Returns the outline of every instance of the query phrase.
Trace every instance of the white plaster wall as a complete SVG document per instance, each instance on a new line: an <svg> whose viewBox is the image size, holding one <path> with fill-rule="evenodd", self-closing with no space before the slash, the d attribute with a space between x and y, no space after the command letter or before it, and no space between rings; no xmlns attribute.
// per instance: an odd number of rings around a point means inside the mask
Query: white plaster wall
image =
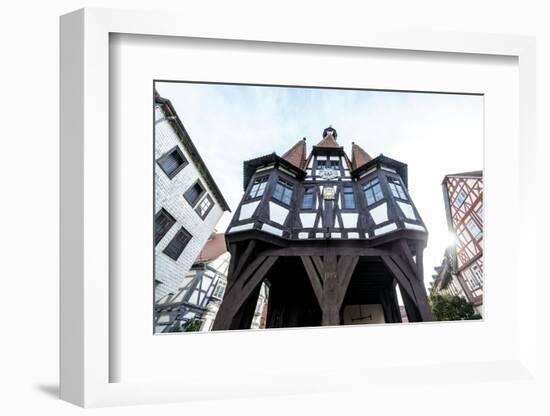
<svg viewBox="0 0 550 416"><path fill-rule="evenodd" d="M177 221L155 247L155 279L161 282L155 290L155 301L170 293L175 293L222 215L223 210L202 178L201 182L212 198L214 205L203 221L183 197L184 192L199 178L199 173L186 150L182 145L179 138L167 120L163 119L163 111L157 108L155 112L156 119L155 130L156 137L155 148L155 159L159 158L175 146L179 146L189 164L174 177L171 181L155 161L155 213L164 207ZM182 225L193 237L176 262L162 252L177 232Z"/></svg>
<svg viewBox="0 0 550 416"><path fill-rule="evenodd" d="M300 213L300 218L302 225L303 228L311 228L314 226L315 220L317 213Z"/></svg>
<svg viewBox="0 0 550 416"><path fill-rule="evenodd" d="M289 211L289 210L275 203L270 201L269 204L269 216L270 220L278 223L279 224L284 225L284 223L288 215Z"/></svg>
<svg viewBox="0 0 550 416"><path fill-rule="evenodd" d="M387 203L384 203L370 210L369 209L369 213L373 219L376 224L379 224L388 220L387 205Z"/></svg>
<svg viewBox="0 0 550 416"><path fill-rule="evenodd" d="M252 223L248 223L250 224L245 224L233 227L228 230L228 233L232 233L236 232L241 231L252 229L254 224Z"/></svg>
<svg viewBox="0 0 550 416"><path fill-rule="evenodd" d="M391 223L387 225L386 225L375 230L374 229L374 234L377 236L383 234L384 234L397 229L397 225L395 223Z"/></svg>
<svg viewBox="0 0 550 416"><path fill-rule="evenodd" d="M239 221L246 219L251 218L254 213L260 202L260 200L256 201L245 204L242 205L240 210L239 217Z"/></svg>
<svg viewBox="0 0 550 416"><path fill-rule="evenodd" d="M262 230L267 232L278 236L282 236L283 232L283 230L278 229L268 224L263 224L262 226Z"/></svg>
<svg viewBox="0 0 550 416"><path fill-rule="evenodd" d="M344 228L357 228L358 214L356 213L341 213Z"/></svg>
<svg viewBox="0 0 550 416"><path fill-rule="evenodd" d="M422 231L426 231L424 227L420 225L415 224L405 223L405 228Z"/></svg>
<svg viewBox="0 0 550 416"><path fill-rule="evenodd" d="M413 209L411 205L410 204L399 201L397 201L397 203L406 218L413 220L417 219Z"/></svg>

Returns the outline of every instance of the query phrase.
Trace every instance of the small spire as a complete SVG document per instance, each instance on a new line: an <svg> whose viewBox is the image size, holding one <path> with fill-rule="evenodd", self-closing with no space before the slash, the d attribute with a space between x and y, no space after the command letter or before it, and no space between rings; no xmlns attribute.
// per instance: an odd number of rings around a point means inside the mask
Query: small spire
<svg viewBox="0 0 550 416"><path fill-rule="evenodd" d="M325 128L322 135L323 138L330 134L335 140L337 137L337 132L330 124L329 127Z"/></svg>

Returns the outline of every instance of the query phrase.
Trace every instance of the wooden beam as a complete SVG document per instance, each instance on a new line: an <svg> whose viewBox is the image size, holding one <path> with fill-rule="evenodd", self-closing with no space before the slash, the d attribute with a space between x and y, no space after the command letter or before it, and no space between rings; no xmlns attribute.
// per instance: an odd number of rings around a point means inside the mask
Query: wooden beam
<svg viewBox="0 0 550 416"><path fill-rule="evenodd" d="M265 275L276 261L278 257L262 257L256 259L250 264L242 275L237 278L238 280L229 291L225 293L224 298L220 306L213 328L215 330L222 330L231 329L233 319L243 304L248 298L252 292L261 282ZM246 278L249 278L243 283L240 282ZM259 267L254 265L259 263Z"/></svg>
<svg viewBox="0 0 550 416"><path fill-rule="evenodd" d="M412 288L411 283L405 274L401 270L394 261L393 257L389 256L381 256L382 260L396 279L399 285L408 295L410 297L415 300L414 292Z"/></svg>
<svg viewBox="0 0 550 416"><path fill-rule="evenodd" d="M309 256L300 256L303 263L316 297L318 301L320 307L322 308L323 287L322 285L321 278L315 269L313 262Z"/></svg>
<svg viewBox="0 0 550 416"><path fill-rule="evenodd" d="M410 267L410 271L420 279L424 278L418 274L418 270L417 263L413 260L413 256L409 246L406 240L399 240L398 245L401 250L402 254L402 256L406 261L409 267Z"/></svg>
<svg viewBox="0 0 550 416"><path fill-rule="evenodd" d="M324 279L324 266L322 258L319 256L310 256L316 268L318 273L321 278L321 281L325 280Z"/></svg>
<svg viewBox="0 0 550 416"><path fill-rule="evenodd" d="M259 253L259 255L268 256L278 256L282 257L287 256L301 256L303 255L312 257L325 256L326 248L319 246L300 246L298 247L268 249ZM335 247L330 250L333 255L370 256L376 256L389 255L394 254L390 251L376 248L355 247L353 246L349 247L343 246L341 247Z"/></svg>
<svg viewBox="0 0 550 416"><path fill-rule="evenodd" d="M243 268L248 260L254 249L256 245L256 240L251 240L248 244L244 252L239 257L238 263L235 268L234 272L237 276L241 273Z"/></svg>
<svg viewBox="0 0 550 416"><path fill-rule="evenodd" d="M337 269L337 259L335 254L333 254L327 250L324 257L324 275L323 294L321 306L322 310L322 325L340 325L340 306L339 302L340 298Z"/></svg>
<svg viewBox="0 0 550 416"><path fill-rule="evenodd" d="M338 267L338 274L340 299L339 300L340 308L343 302L352 276L355 270L357 264L359 260L359 256L342 256L339 262Z"/></svg>

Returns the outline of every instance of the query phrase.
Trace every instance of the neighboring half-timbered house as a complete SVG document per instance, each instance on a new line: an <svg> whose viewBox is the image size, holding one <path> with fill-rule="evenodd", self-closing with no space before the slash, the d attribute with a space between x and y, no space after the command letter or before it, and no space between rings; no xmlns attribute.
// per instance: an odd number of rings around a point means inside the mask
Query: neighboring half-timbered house
<svg viewBox="0 0 550 416"><path fill-rule="evenodd" d="M336 130L330 127L323 131L322 140L307 154L305 139L298 142L281 157L274 153L244 162L244 195L226 233L228 248L232 255L228 273L228 287L213 328L218 330L249 328L262 281L270 287L266 327L279 327L401 322L396 290L398 286L406 308L409 321L428 321L433 319L423 281L422 254L427 242L427 231L408 191L407 165L383 155L373 158L357 144L352 144L351 160L338 143Z"/></svg>
<svg viewBox="0 0 550 416"><path fill-rule="evenodd" d="M227 250L224 234L213 232L200 252L191 269L183 279L181 284L174 294L169 294L158 301L155 306L155 332L194 331L210 331L224 295L227 283L227 272L230 260L230 254ZM261 317L266 307L268 291L267 285L263 285L257 304L254 318L251 325L253 329L262 327Z"/></svg>
<svg viewBox="0 0 550 416"><path fill-rule="evenodd" d="M483 301L483 182L482 171L469 172L446 175L442 183L444 200L449 231L456 236L455 244L447 250L444 261L448 271L447 276L439 270L434 277L434 289L438 291L447 291L464 297L475 306L477 311L481 314Z"/></svg>

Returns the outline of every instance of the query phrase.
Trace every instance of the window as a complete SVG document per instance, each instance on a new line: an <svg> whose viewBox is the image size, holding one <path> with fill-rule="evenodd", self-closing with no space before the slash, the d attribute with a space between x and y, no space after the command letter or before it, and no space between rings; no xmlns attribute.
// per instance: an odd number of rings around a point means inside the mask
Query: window
<svg viewBox="0 0 550 416"><path fill-rule="evenodd" d="M218 283L216 286L212 295L212 297L219 299L222 299L225 291L226 285L224 282L220 281L218 281Z"/></svg>
<svg viewBox="0 0 550 416"><path fill-rule="evenodd" d="M318 171L322 170L326 168L326 160L317 160L316 165L316 170Z"/></svg>
<svg viewBox="0 0 550 416"><path fill-rule="evenodd" d="M302 207L304 209L313 209L314 195L314 187L306 187L304 191Z"/></svg>
<svg viewBox="0 0 550 416"><path fill-rule="evenodd" d="M354 194L352 186L344 186L343 189L343 208L346 209L353 209L356 207L355 202Z"/></svg>
<svg viewBox="0 0 550 416"><path fill-rule="evenodd" d="M260 178L256 178L253 183L252 187L249 193L248 198L249 199L260 197L263 195L267 184L268 179L268 175Z"/></svg>
<svg viewBox="0 0 550 416"><path fill-rule="evenodd" d="M199 181L198 181L193 185L185 192L184 197L193 208L198 201L205 191L203 186L201 185Z"/></svg>
<svg viewBox="0 0 550 416"><path fill-rule="evenodd" d="M476 212L477 212L477 214L481 220L482 222L483 220L483 206L480 206Z"/></svg>
<svg viewBox="0 0 550 416"><path fill-rule="evenodd" d="M340 171L340 161L338 160L331 160L330 163L330 168L336 170Z"/></svg>
<svg viewBox="0 0 550 416"><path fill-rule="evenodd" d="M171 150L157 160L157 162L166 175L171 179L180 171L187 165L187 161L184 156L181 150L176 146Z"/></svg>
<svg viewBox="0 0 550 416"><path fill-rule="evenodd" d="M400 199L407 200L407 197L403 187L400 180L396 178L390 177L388 177L389 186L393 196L396 198Z"/></svg>
<svg viewBox="0 0 550 416"><path fill-rule="evenodd" d="M202 220L206 217L210 210L213 206L213 202L210 196L210 195L207 194L201 201L196 209L196 211L201 218Z"/></svg>
<svg viewBox="0 0 550 416"><path fill-rule="evenodd" d="M173 238L163 251L165 254L174 260L178 260L179 257L188 243L191 239L191 236L188 231L181 227L180 229Z"/></svg>
<svg viewBox="0 0 550 416"><path fill-rule="evenodd" d="M170 229L176 221L163 207L155 216L155 245L159 243L164 236Z"/></svg>
<svg viewBox="0 0 550 416"><path fill-rule="evenodd" d="M461 189L458 194L454 202L454 205L458 208L463 204L467 197L467 195L465 191Z"/></svg>
<svg viewBox="0 0 550 416"><path fill-rule="evenodd" d="M469 231L473 238L479 241L482 237L482 232L480 228L477 224L473 219L470 219L466 224L467 227Z"/></svg>
<svg viewBox="0 0 550 416"><path fill-rule="evenodd" d="M369 206L383 199L383 195L381 187L378 178L377 178L370 181L363 186L363 190L367 201L367 205Z"/></svg>
<svg viewBox="0 0 550 416"><path fill-rule="evenodd" d="M282 179L279 179L276 185L273 195L274 198L288 205L290 204L293 191L293 185L290 183Z"/></svg>

